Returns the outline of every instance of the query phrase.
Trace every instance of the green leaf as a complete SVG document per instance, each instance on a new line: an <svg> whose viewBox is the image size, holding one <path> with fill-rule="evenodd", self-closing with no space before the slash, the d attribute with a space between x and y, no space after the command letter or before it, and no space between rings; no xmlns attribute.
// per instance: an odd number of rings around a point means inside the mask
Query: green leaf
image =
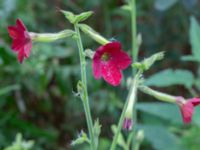
<svg viewBox="0 0 200 150"><path fill-rule="evenodd" d="M155 5L154 3L155 8L159 10L164 11L168 9L173 6L177 1L178 3L178 0L155 0Z"/></svg>
<svg viewBox="0 0 200 150"><path fill-rule="evenodd" d="M4 122L1 122L1 125L4 126L9 125L10 127L14 127L18 129L18 130L33 136L41 137L45 137L44 138L49 140L50 141L54 140L58 137L58 133L57 132L54 128L48 127L47 127L44 129L38 127L33 124L30 123L30 122L23 120L20 118L15 114L17 112L12 112L12 115L11 112L7 118L5 118ZM7 115L8 112L0 112L0 118L2 118Z"/></svg>
<svg viewBox="0 0 200 150"><path fill-rule="evenodd" d="M14 84L16 85L10 85L6 87L2 88L0 88L0 96L10 92L12 91L19 90L20 89L20 85Z"/></svg>
<svg viewBox="0 0 200 150"><path fill-rule="evenodd" d="M196 62L200 61L198 59L200 58L197 58L192 55L186 55L188 56L183 56L182 55L181 60L186 61L194 61L192 62L198 61Z"/></svg>
<svg viewBox="0 0 200 150"><path fill-rule="evenodd" d="M121 6L121 8L122 10L131 11L131 7L128 5L125 5Z"/></svg>
<svg viewBox="0 0 200 150"><path fill-rule="evenodd" d="M145 59L140 63L137 62L132 64L132 67L139 68L137 69L142 69L144 71L148 70L155 62L163 59L164 57L164 52L159 52L155 54L154 54L148 58Z"/></svg>
<svg viewBox="0 0 200 150"><path fill-rule="evenodd" d="M199 62L200 60L200 56L199 58L200 54L200 27L197 21L194 17L191 17L190 20L190 41L192 48L192 53L193 57L197 59Z"/></svg>
<svg viewBox="0 0 200 150"><path fill-rule="evenodd" d="M94 13L91 11L86 11L88 12L84 12L76 16L76 23L78 23L84 21L92 15Z"/></svg>
<svg viewBox="0 0 200 150"><path fill-rule="evenodd" d="M164 87L170 86L173 85L183 85L188 88L192 86L194 83L194 77L192 73L190 71L186 70L177 70L167 69L165 70L164 70L155 74L150 77L145 81L145 85L151 86Z"/></svg>
<svg viewBox="0 0 200 150"><path fill-rule="evenodd" d="M181 146L179 138L178 138L167 129L162 126L148 125L139 125L139 128L144 130L145 138L151 143L155 150L183 150L183 147Z"/></svg>
<svg viewBox="0 0 200 150"><path fill-rule="evenodd" d="M178 124L182 124L181 116L180 113L179 108L175 105L166 103L156 102L146 102L144 103L140 103L136 105L137 109L143 112L153 115L157 117L161 117L159 118L164 119L172 122Z"/></svg>
<svg viewBox="0 0 200 150"><path fill-rule="evenodd" d="M24 141L21 134L19 132L16 136L16 138L12 145L4 149L5 150L29 150L33 147L34 143L34 141Z"/></svg>
<svg viewBox="0 0 200 150"><path fill-rule="evenodd" d="M200 136L199 138L200 133L200 129L199 126L192 126L191 128L187 128L185 131L184 129L184 133L181 139L181 142L184 144L185 148L185 149L190 150L199 150L200 145L199 140L200 142Z"/></svg>
<svg viewBox="0 0 200 150"><path fill-rule="evenodd" d="M192 16L191 18L190 16L190 31L189 29L190 37L190 42L192 49L192 55L188 56L183 56L182 59L186 61L193 61L200 62L200 56L199 58L200 54L200 26L196 19Z"/></svg>
<svg viewBox="0 0 200 150"><path fill-rule="evenodd" d="M75 146L76 145L82 144L82 143L86 142L90 143L90 141L87 136L87 135L84 131L80 131L82 132L78 135L77 139L73 140L71 144L71 145Z"/></svg>
<svg viewBox="0 0 200 150"><path fill-rule="evenodd" d="M125 149L126 147L126 143L124 138L121 132L120 132L117 140L117 144L123 148ZM111 128L113 133L116 134L117 130L117 129L116 125L112 125Z"/></svg>
<svg viewBox="0 0 200 150"><path fill-rule="evenodd" d="M197 90L200 90L200 78L199 78L195 80L195 87L199 89Z"/></svg>
<svg viewBox="0 0 200 150"><path fill-rule="evenodd" d="M92 11L83 12L83 13L76 15L71 12L62 10L61 11L70 22L71 23L73 24L81 22L85 20L90 17L93 13Z"/></svg>
<svg viewBox="0 0 200 150"><path fill-rule="evenodd" d="M193 116L193 123L198 124L196 125L200 126L200 116L199 118L200 114L200 106L198 106L197 108L196 106Z"/></svg>
<svg viewBox="0 0 200 150"><path fill-rule="evenodd" d="M99 142L100 144L99 143L99 148L97 149L102 150L106 150L110 148L111 142L109 139L105 138L100 138Z"/></svg>
<svg viewBox="0 0 200 150"><path fill-rule="evenodd" d="M93 126L94 131L95 143L97 146L95 147L98 147L99 140L99 136L101 132L101 126L98 119L97 119L94 124L94 128Z"/></svg>
<svg viewBox="0 0 200 150"><path fill-rule="evenodd" d="M76 19L74 14L72 12L61 10L61 11L69 21L70 23L74 24L75 23L75 19Z"/></svg>

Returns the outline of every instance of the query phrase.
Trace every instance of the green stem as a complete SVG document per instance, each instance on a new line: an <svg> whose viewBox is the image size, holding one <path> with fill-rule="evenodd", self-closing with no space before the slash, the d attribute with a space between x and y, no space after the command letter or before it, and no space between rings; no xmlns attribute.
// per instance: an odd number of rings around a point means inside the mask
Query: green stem
<svg viewBox="0 0 200 150"><path fill-rule="evenodd" d="M133 150L140 150L141 142L143 141L139 142L135 142L135 145L133 146Z"/></svg>
<svg viewBox="0 0 200 150"><path fill-rule="evenodd" d="M136 17L137 19L136 8L136 0L129 0L129 5L131 9L130 8L131 14L131 24L132 40L132 56L133 62L137 62L138 60L138 50L139 52L137 37L137 21ZM138 125L137 124L137 110L135 109L133 109L133 116L132 116L133 118L134 126ZM133 137L135 136L136 131L136 127L134 127L132 131ZM136 70L135 69L131 70L133 71L133 75L135 75ZM132 142L132 146L134 146L135 142ZM137 101L137 100L138 99L134 100Z"/></svg>
<svg viewBox="0 0 200 150"><path fill-rule="evenodd" d="M136 102L138 81L139 77L142 72L139 69L139 71L135 76L133 80L133 82L131 88L127 97L127 99L124 105L123 111L122 111L120 119L118 124L117 131L113 139L112 145L111 146L111 150L115 150L115 149L117 142L118 137L122 127L125 116L128 106L130 98L134 98L134 105ZM137 36L137 32L136 15L136 7L135 0L131 0L129 1L129 5L131 8L131 21L132 39L132 52L131 50L133 61L136 62L137 62L138 56L138 49ZM136 124L136 110L134 113L134 124ZM133 70L133 75L135 74L135 70ZM132 130L133 134L134 134L135 130Z"/></svg>
<svg viewBox="0 0 200 150"><path fill-rule="evenodd" d="M140 146L142 142L144 139L144 131L143 130L139 130L136 135L135 139L135 143L133 147L131 148L134 150L139 150L140 148Z"/></svg>
<svg viewBox="0 0 200 150"><path fill-rule="evenodd" d="M129 150L132 143L132 140L134 136L134 132L131 132L128 137L127 142L127 150Z"/></svg>
<svg viewBox="0 0 200 150"><path fill-rule="evenodd" d="M76 34L77 34L77 38L76 38L79 51L80 60L81 68L81 78L84 88L82 89L84 89L82 102L83 102L84 109L86 117L87 124L89 132L91 143L91 150L96 150L96 148L94 138L93 124L91 114L89 105L89 101L87 89L87 85L86 70L86 62L85 58L84 51L81 38L79 29L78 24L75 24L74 26Z"/></svg>
<svg viewBox="0 0 200 150"><path fill-rule="evenodd" d="M122 111L118 125L116 134L114 136L112 144L110 150L115 150L116 148L116 146L119 134L122 128L123 123L125 116L126 111L130 100L135 99L136 97L137 89L138 85L138 81L141 74L141 71L138 71L138 72L135 76L132 82L131 88L130 90L127 98Z"/></svg>
<svg viewBox="0 0 200 150"><path fill-rule="evenodd" d="M131 24L132 30L131 28L132 32L132 53L133 61L136 62L137 62L138 58L138 49L137 34L137 30L136 15L136 3L135 1L137 0L130 0L129 3L129 4L131 8Z"/></svg>

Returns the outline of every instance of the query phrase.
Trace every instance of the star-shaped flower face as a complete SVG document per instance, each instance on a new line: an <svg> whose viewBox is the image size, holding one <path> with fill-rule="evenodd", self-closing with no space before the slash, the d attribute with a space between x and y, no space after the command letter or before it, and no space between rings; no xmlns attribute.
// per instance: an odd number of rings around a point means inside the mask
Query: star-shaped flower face
<svg viewBox="0 0 200 150"><path fill-rule="evenodd" d="M21 20L19 19L16 20L16 25L14 26L8 26L8 31L11 38L13 39L12 48L13 51L18 53L18 60L21 64L23 62L24 58L28 58L30 55L31 50L32 46L32 41L28 31L27 30L25 26Z"/></svg>
<svg viewBox="0 0 200 150"><path fill-rule="evenodd" d="M194 107L200 104L200 98L193 98L189 99L186 101L180 98L178 98L177 101L178 105L179 104L183 120L184 124L185 122L186 124L191 122L192 120L192 116L194 111Z"/></svg>
<svg viewBox="0 0 200 150"><path fill-rule="evenodd" d="M124 52L121 48L121 44L118 42L111 42L107 44L99 47L96 51L94 55L93 60L92 66L94 77L97 79L101 79L99 78L103 77L105 81L114 86L116 86L120 84L122 77L122 73L121 71L127 68L131 63L131 59L126 52Z"/></svg>

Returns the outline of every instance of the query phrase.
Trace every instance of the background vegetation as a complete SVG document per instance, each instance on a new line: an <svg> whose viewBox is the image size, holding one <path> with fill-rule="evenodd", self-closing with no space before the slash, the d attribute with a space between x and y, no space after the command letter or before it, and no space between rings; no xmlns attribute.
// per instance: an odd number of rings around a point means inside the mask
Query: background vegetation
<svg viewBox="0 0 200 150"><path fill-rule="evenodd" d="M129 51L131 45L130 24L130 17L127 11L120 7L126 2L122 0L33 0L1 0L0 3L0 149L10 145L14 139L17 133L22 133L25 139L33 139L35 143L33 150L54 150L73 149L70 145L71 142L81 130L87 131L82 105L72 92L76 89L76 83L80 77L79 68L78 52L75 41L69 39L61 40L51 44L34 44L31 57L21 65L17 61L16 55L11 50L11 40L6 29L8 25L14 25L16 18L21 18L26 25L29 31L38 32L56 32L66 28L73 28L58 10L60 8L78 13L88 10L94 11L94 15L86 22L100 33L110 39L115 39L121 41L125 50ZM186 97L199 96L200 86L200 72L199 68L200 56L200 27L198 23L200 16L200 4L198 0L137 0L137 8L138 32L142 34L143 42L139 52L140 60L158 51L166 51L166 57L145 75L147 85L150 85L159 90L172 94ZM148 96L139 93L139 104L137 105L139 121L139 127L145 131L145 137L141 149L144 150L198 150L200 146L200 109L196 109L192 125L183 125L178 107L168 104L158 102ZM98 81L93 78L91 70L91 61L88 59L88 80L92 111L93 118L98 118L103 127L100 142L100 150L108 149L113 134L110 128L111 125L117 122L127 93L125 79L120 87L114 88L107 84L102 80ZM84 38L85 48L97 48L98 44L88 38ZM126 70L124 76L129 76L130 70ZM80 147L73 148L84 150L84 144Z"/></svg>

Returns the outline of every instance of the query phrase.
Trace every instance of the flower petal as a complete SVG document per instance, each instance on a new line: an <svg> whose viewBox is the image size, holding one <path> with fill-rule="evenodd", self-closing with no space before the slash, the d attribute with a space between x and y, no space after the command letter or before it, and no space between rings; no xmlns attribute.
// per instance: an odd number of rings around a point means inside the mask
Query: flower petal
<svg viewBox="0 0 200 150"><path fill-rule="evenodd" d="M24 35L22 31L21 33L20 29L19 31L17 27L13 26L9 26L8 29L9 34L11 38L16 39L20 39L24 38Z"/></svg>
<svg viewBox="0 0 200 150"><path fill-rule="evenodd" d="M21 64L23 62L24 58L24 50L23 49L19 51L18 56L18 60Z"/></svg>
<svg viewBox="0 0 200 150"><path fill-rule="evenodd" d="M103 53L104 49L104 46L100 46L96 51L93 58L92 65L93 74L95 78L96 79L100 79L101 77L101 57Z"/></svg>
<svg viewBox="0 0 200 150"><path fill-rule="evenodd" d="M31 41L29 42L28 43L24 45L24 54L27 59L30 55L31 50L32 46L32 42Z"/></svg>
<svg viewBox="0 0 200 150"><path fill-rule="evenodd" d="M184 124L185 122L186 124L191 122L193 113L194 111L194 107L192 103L191 102L187 102L187 103L182 105L181 107L181 111Z"/></svg>
<svg viewBox="0 0 200 150"><path fill-rule="evenodd" d="M120 51L121 49L121 43L116 41L112 42L111 42L103 46L103 47L107 52L115 50L113 51L117 52L115 51Z"/></svg>
<svg viewBox="0 0 200 150"><path fill-rule="evenodd" d="M111 42L109 43L99 47L96 51L94 56L92 65L94 77L97 79L99 79L102 75L107 82L114 86L116 86L120 84L122 78L122 74L121 71L129 66L131 62L131 58L126 53L121 50L121 43L119 42ZM105 55L104 54L108 55L108 59L107 60L107 56L105 60L101 57Z"/></svg>
<svg viewBox="0 0 200 150"><path fill-rule="evenodd" d="M110 61L106 62L101 62L101 73L104 79L109 83L114 86L116 86L120 84L122 77L121 71L115 66L116 65L111 62L113 61Z"/></svg>
<svg viewBox="0 0 200 150"><path fill-rule="evenodd" d="M18 52L18 60L21 64L23 61L25 56L27 59L30 55L31 50L32 46L32 41L28 31L27 31L26 27L20 19L17 19L16 21L16 25L14 26L9 26L8 29L9 34L13 40L12 46L12 50Z"/></svg>
<svg viewBox="0 0 200 150"><path fill-rule="evenodd" d="M15 39L14 41L13 39L12 48L11 46L12 50L17 51L18 51L23 48L25 43L24 40L19 39Z"/></svg>
<svg viewBox="0 0 200 150"><path fill-rule="evenodd" d="M193 98L191 99L188 100L194 105L192 106L196 106L200 104L200 98Z"/></svg>
<svg viewBox="0 0 200 150"><path fill-rule="evenodd" d="M125 129L129 131L133 129L132 128L133 124L132 119L128 118L125 118L123 122L123 129Z"/></svg>
<svg viewBox="0 0 200 150"><path fill-rule="evenodd" d="M127 53L123 51L119 51L119 52L112 53L113 60L116 64L118 67L118 68L123 70L127 68L131 63L132 62L130 57Z"/></svg>
<svg viewBox="0 0 200 150"><path fill-rule="evenodd" d="M16 22L17 27L21 30L24 31L26 31L27 30L25 26L21 20L19 19L17 19Z"/></svg>
<svg viewBox="0 0 200 150"><path fill-rule="evenodd" d="M105 48L107 53L108 52L109 53L112 60L114 61L115 65L116 65L120 68L118 69L122 69L122 70L127 68L131 63L131 59L129 55L128 57L128 54L122 50L121 49L121 43L119 42L115 42L117 41L109 43L104 46L104 50Z"/></svg>
<svg viewBox="0 0 200 150"><path fill-rule="evenodd" d="M93 58L92 66L93 74L95 78L96 79L100 79L101 77L101 63L99 58L95 58L94 60Z"/></svg>

